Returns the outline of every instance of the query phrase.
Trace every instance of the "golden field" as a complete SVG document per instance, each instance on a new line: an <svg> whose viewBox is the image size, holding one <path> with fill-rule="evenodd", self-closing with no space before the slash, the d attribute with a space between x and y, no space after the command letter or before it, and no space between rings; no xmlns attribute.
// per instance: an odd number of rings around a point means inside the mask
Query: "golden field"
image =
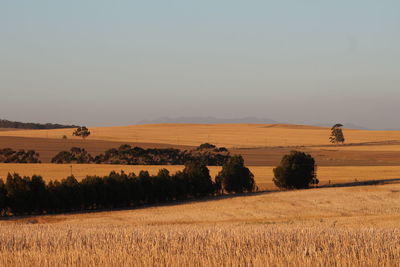
<svg viewBox="0 0 400 267"><path fill-rule="evenodd" d="M52 158L59 152L75 146L84 148L93 155L98 155L108 149L118 147L122 144L128 144L145 148L169 148L192 149L202 143L210 142L220 146L226 146L234 154L242 154L248 166L276 166L279 162L283 155L294 149L305 151L315 157L319 166L400 166L400 131L379 131L351 130L345 129L346 146L329 144L328 139L330 132L329 128L293 125L221 124L217 125L177 124L160 124L158 125L142 125L118 127L107 127L91 128L92 135L85 140L72 136L73 129L49 130L20 130L0 131L0 148L9 147L15 149L33 149L39 152L42 163L50 163ZM64 134L68 136L67 141L61 138Z"/></svg>
<svg viewBox="0 0 400 267"><path fill-rule="evenodd" d="M135 142L180 145L197 146L202 143L209 142L218 146L233 147L287 146L329 145L328 139L330 132L329 128L298 125L270 124L155 124L153 125L138 125L114 127L96 127L90 128L92 135L87 139L120 142ZM351 143L379 142L395 140L400 140L400 131L378 131L356 130L344 129L346 139ZM33 130L1 131L0 136L61 139L63 135L67 135L71 139L80 139L72 136L73 129L58 129L56 130Z"/></svg>
<svg viewBox="0 0 400 267"><path fill-rule="evenodd" d="M165 168L169 170L171 174L183 169L185 166L175 166L167 165L163 166L135 165L115 165L93 164L9 164L0 163L0 178L5 179L8 173L17 173L24 176L41 175L45 181L56 180L60 180L65 178L71 174L71 165L72 167L72 173L78 181L89 175L94 175L103 176L107 175L112 171L123 171L127 173L133 172L138 175L141 170L149 171L150 174L156 174L161 168ZM349 182L400 178L400 166L339 166L329 167L318 167L318 177L321 185L347 183ZM254 175L257 184L260 190L265 190L276 189L272 181L273 175L273 167L265 166L249 166L249 168ZM214 178L222 168L215 166L209 166L210 176Z"/></svg>
<svg viewBox="0 0 400 267"><path fill-rule="evenodd" d="M142 166L75 164L49 164L52 157L61 150L67 150L73 146L83 147L94 155L125 143L146 148L156 147L161 148L171 147L190 149L205 142L227 147L234 154L242 154L261 190L276 190L272 181L272 170L279 162L282 156L295 148L309 153L317 160L320 185L347 183L357 181L397 179L392 184L330 188L290 191L278 191L200 199L202 200L126 210L24 217L18 217L0 220L0 266L398 266L400 257L400 131L384 131L344 130L348 146L335 146L328 143L329 128L293 125L279 125L223 124L219 125L162 124L91 128L92 134L86 141L71 136L73 129L0 131L0 148L35 149L40 153L43 164L0 164L0 177L4 179L8 172L16 172L22 175L42 175L46 181L64 178L72 173L79 180L88 175L106 175L112 170L138 173L142 169L154 174L161 168L166 168L174 173L184 166ZM212 177L218 173L221 167L209 167ZM68 136L68 140L60 139L64 134Z"/></svg>
<svg viewBox="0 0 400 267"><path fill-rule="evenodd" d="M6 266L268 266L396 266L400 260L400 183L391 185L317 189L259 194L248 196L222 197L217 200L213 200L121 211L33 217L0 222L0 264Z"/></svg>

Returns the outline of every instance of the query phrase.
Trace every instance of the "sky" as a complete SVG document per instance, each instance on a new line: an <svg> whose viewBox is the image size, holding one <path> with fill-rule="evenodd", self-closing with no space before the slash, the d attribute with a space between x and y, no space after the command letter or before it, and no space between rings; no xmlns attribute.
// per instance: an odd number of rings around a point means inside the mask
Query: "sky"
<svg viewBox="0 0 400 267"><path fill-rule="evenodd" d="M400 128L400 0L338 0L334 1L308 0L257 1L213 0L192 1L188 0L151 1L53 0L0 0L0 118L21 121L67 123L94 126L126 125L163 116L213 116L221 118L235 118L251 116L291 123L309 124L339 122L351 122L368 128Z"/></svg>

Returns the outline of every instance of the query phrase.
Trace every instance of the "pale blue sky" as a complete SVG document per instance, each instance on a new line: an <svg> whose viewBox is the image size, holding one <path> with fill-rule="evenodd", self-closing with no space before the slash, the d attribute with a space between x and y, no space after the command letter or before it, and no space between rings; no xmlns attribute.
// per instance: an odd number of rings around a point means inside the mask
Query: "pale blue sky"
<svg viewBox="0 0 400 267"><path fill-rule="evenodd" d="M85 124L90 126L132 124L139 120L165 116L213 116L227 118L251 116L266 117L280 121L298 123L351 122L372 128L400 128L400 98L400 0L347 0L325 1L321 0L263 1L204 0L200 1L145 1L55 0L43 1L0 0L0 118L25 121Z"/></svg>

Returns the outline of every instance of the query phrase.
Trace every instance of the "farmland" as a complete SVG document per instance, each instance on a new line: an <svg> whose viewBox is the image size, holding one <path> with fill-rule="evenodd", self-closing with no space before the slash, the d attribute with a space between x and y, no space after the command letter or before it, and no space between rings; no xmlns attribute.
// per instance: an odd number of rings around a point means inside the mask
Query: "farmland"
<svg viewBox="0 0 400 267"><path fill-rule="evenodd" d="M169 148L192 149L205 142L227 147L232 154L243 154L246 164L253 173L260 190L273 190L248 194L223 196L123 210L8 218L0 221L0 265L13 266L104 266L129 266L152 265L156 266L247 265L264 266L266 262L270 265L281 266L293 265L304 266L351 265L373 266L382 265L395 265L400 259L400 234L398 225L400 221L400 131L378 131L344 130L348 143L342 147L328 144L329 129L309 126L287 125L174 125L145 125L118 127L91 128L92 135L85 140L71 136L72 129L0 131L0 147L10 147L14 149L36 149L40 154L43 164L0 164L0 177L4 179L9 172L30 176L34 174L42 175L45 181L62 179L72 173L79 181L87 175L106 175L111 171L138 172L144 169L155 175L162 167L173 173L182 170L184 166L164 166L85 164L49 164L51 158L61 150L67 150L74 146L83 147L94 155L124 144L146 148ZM310 153L316 159L318 166L318 177L321 186L362 181L395 179L382 185L323 188L279 192L272 182L272 170L279 162L282 156L295 149ZM215 176L222 167L209 166L211 177ZM67 141L61 138L64 134L68 136Z"/></svg>
<svg viewBox="0 0 400 267"><path fill-rule="evenodd" d="M329 145L328 137L330 128L299 125L271 124L156 124L154 125L139 125L112 127L98 127L90 128L92 134L89 139L96 140L131 143L136 142L177 145L196 146L205 142L213 143L218 146L241 148L245 147L282 146L304 146ZM385 142L395 140L400 140L400 131L378 131L356 130L345 129L346 139L352 143ZM73 129L58 129L56 130L33 130L1 131L0 136L28 137L33 138L61 139L63 135L67 135L69 139L76 140L80 137L72 137Z"/></svg>
<svg viewBox="0 0 400 267"><path fill-rule="evenodd" d="M42 175L45 181L64 179L72 173L77 180L81 180L88 175L96 175L103 176L107 175L112 171L123 171L127 173L133 172L138 175L141 170L149 171L150 175L155 175L160 169L164 168L168 169L171 173L175 173L176 171L183 170L184 166L159 165L155 166L143 165L116 165L94 164L3 164L0 164L0 178L6 178L8 173L17 173L21 175L30 176L37 174ZM326 166L318 168L318 178L320 181L320 185L348 183L349 182L400 178L400 166ZM273 166L248 166L255 177L256 182L260 190L277 190L272 181L273 175ZM221 169L221 167L213 166L209 166L210 173L211 177L215 177Z"/></svg>
<svg viewBox="0 0 400 267"><path fill-rule="evenodd" d="M247 265L263 266L267 263L274 266L295 265L301 266L354 265L372 266L383 265L396 265L400 259L400 244L398 223L400 219L400 184L393 185L371 186L348 188L332 188L261 194L250 196L224 197L217 200L188 203L124 211L105 212L33 217L1 222L0 241L0 264L10 266L52 266L56 265L101 266L127 266L152 265L156 266Z"/></svg>

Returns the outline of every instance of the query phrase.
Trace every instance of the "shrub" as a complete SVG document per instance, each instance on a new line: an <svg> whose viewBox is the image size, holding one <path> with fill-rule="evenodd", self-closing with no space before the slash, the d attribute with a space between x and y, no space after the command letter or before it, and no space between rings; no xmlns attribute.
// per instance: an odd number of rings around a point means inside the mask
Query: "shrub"
<svg viewBox="0 0 400 267"><path fill-rule="evenodd" d="M217 188L224 190L229 193L237 193L250 192L255 191L256 187L254 179L254 176L247 167L244 166L244 161L242 156L233 156L224 164L221 171L216 178Z"/></svg>
<svg viewBox="0 0 400 267"><path fill-rule="evenodd" d="M39 156L39 154L33 150L26 150L28 151L22 150L14 151L13 149L9 148L5 148L0 150L0 162L7 163L40 163Z"/></svg>
<svg viewBox="0 0 400 267"><path fill-rule="evenodd" d="M69 151L62 151L52 158L51 162L54 163L60 164L65 163L81 163L79 164L89 163L93 162L93 157L83 148L76 147L72 147Z"/></svg>
<svg viewBox="0 0 400 267"><path fill-rule="evenodd" d="M276 186L280 188L293 189L297 189L308 188L312 184L318 184L318 179L316 179L316 171L315 162L314 158L310 155L303 152L293 151L289 154L284 156L281 161L279 166L273 169L274 176L273 180Z"/></svg>
<svg viewBox="0 0 400 267"><path fill-rule="evenodd" d="M197 150L210 149L215 149L216 147L215 145L208 143L204 143L200 145L197 149Z"/></svg>

